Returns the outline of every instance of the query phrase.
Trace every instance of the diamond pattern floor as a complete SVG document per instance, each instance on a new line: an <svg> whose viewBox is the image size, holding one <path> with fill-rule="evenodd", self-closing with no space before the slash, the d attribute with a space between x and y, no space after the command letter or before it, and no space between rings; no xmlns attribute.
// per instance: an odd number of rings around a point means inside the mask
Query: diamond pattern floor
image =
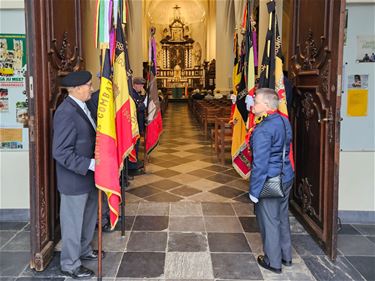
<svg viewBox="0 0 375 281"><path fill-rule="evenodd" d="M336 262L331 262L295 218L290 217L293 243L293 266L289 268L284 267L282 275L276 275L260 268L256 262L257 255L262 253L262 244L252 205L247 198L248 182L241 179L229 165L218 165L209 142L202 136L200 126L191 118L186 104L171 103L163 120L164 132L159 145L151 155L151 162L146 165L147 174L135 177L126 191L126 235L122 238L118 226L116 231L103 234L103 246L108 255L103 261L103 280L158 280L162 281L189 280L201 281L228 280L374 280L375 244L375 225L344 225L338 241L339 255ZM59 245L51 263L43 273L35 272L29 268L29 223L2 223L0 234L0 280L69 280L59 272ZM97 267L96 262L83 263L96 271Z"/></svg>

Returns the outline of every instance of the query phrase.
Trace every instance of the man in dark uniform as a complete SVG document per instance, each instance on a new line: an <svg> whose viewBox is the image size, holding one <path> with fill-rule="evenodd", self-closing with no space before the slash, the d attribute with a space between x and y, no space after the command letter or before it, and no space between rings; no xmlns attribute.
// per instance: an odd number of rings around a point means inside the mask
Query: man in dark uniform
<svg viewBox="0 0 375 281"><path fill-rule="evenodd" d="M132 97L136 104L137 110L137 119L139 128L139 132L142 136L144 132L145 120L145 113L147 102L146 98L143 94L142 96L142 91L144 88L145 83L146 85L146 81L144 78L140 77L135 77L133 80L133 86Z"/></svg>
<svg viewBox="0 0 375 281"><path fill-rule="evenodd" d="M147 97L141 94L143 88L146 83L145 79L141 77L134 77L133 80L133 89L131 94L134 101L136 105L137 111L137 119L139 130L140 135L144 135L145 123L145 113L147 102ZM128 162L129 171L129 175L136 175L143 173L139 170L143 168L143 163L138 159L139 151L139 140L138 140L135 147L137 159L137 163Z"/></svg>
<svg viewBox="0 0 375 281"><path fill-rule="evenodd" d="M62 243L61 257L60 259L61 271L65 274L77 279L82 278L92 277L95 272L81 265L81 260L97 260L98 252L92 249L91 244L94 234L97 217L97 190L95 186L94 177L95 162L94 157L96 130L95 120L87 106L86 102L90 100L93 91L91 77L91 73L86 71L72 72L63 78L61 84L67 88L69 95L61 104L55 112L53 123L54 128L52 153L56 163L57 184L61 199L60 210L60 216Z"/></svg>

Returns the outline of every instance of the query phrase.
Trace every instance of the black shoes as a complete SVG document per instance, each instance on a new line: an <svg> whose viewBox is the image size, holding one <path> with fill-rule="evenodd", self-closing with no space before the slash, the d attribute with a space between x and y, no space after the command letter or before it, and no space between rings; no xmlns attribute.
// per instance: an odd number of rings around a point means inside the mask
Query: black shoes
<svg viewBox="0 0 375 281"><path fill-rule="evenodd" d="M288 261L287 261L283 259L282 258L282 263L283 265L288 267L292 266L292 260Z"/></svg>
<svg viewBox="0 0 375 281"><path fill-rule="evenodd" d="M97 250L93 250L91 253L85 256L83 256L79 257L83 260L97 260L98 258L98 252ZM105 256L105 252L103 251L102 251L102 258L103 260Z"/></svg>
<svg viewBox="0 0 375 281"><path fill-rule="evenodd" d="M145 174L144 170L142 169L129 169L128 171L128 175L131 176L136 176L140 175Z"/></svg>
<svg viewBox="0 0 375 281"><path fill-rule="evenodd" d="M67 275L73 278L74 279L80 279L93 277L95 274L92 270L85 267L81 265L73 271L72 272L66 271L61 270L61 272L65 275Z"/></svg>
<svg viewBox="0 0 375 281"><path fill-rule="evenodd" d="M281 268L274 268L269 265L265 260L265 257L263 255L259 255L257 259L258 264L264 268L278 274L281 274L282 271Z"/></svg>
<svg viewBox="0 0 375 281"><path fill-rule="evenodd" d="M138 169L143 169L144 167L144 162L142 161L138 161L137 165Z"/></svg>

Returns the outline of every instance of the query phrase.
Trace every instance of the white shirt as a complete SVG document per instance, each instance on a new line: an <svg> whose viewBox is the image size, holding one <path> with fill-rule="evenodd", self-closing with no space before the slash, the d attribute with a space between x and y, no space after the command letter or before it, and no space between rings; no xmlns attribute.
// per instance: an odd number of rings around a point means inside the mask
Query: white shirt
<svg viewBox="0 0 375 281"><path fill-rule="evenodd" d="M94 121L88 108L85 102L82 101L76 98L71 95L68 96L71 97L80 107L85 113L87 116L90 122L96 131L96 126Z"/></svg>
<svg viewBox="0 0 375 281"><path fill-rule="evenodd" d="M86 110L84 109L86 105L85 102L82 101L75 97L71 95L68 96L73 99L80 107L84 112Z"/></svg>
<svg viewBox="0 0 375 281"><path fill-rule="evenodd" d="M94 128L96 129L95 123L94 122L92 118L89 114L87 110L88 110L86 103L82 101L71 95L68 96L73 99L80 107L84 112L85 112ZM91 159L90 164L88 168L89 169L92 171L95 171L95 159Z"/></svg>

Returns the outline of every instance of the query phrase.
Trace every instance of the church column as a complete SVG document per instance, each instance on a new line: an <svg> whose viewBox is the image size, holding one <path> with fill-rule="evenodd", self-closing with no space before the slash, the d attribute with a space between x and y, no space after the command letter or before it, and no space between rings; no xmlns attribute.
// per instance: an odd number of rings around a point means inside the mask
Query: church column
<svg viewBox="0 0 375 281"><path fill-rule="evenodd" d="M143 67L142 63L148 59L147 55L148 46L147 35L143 34L149 32L144 27L146 24L144 20L143 5L143 1L135 0L130 0L129 3L130 23L128 24L127 33L128 46L129 54L129 58L133 72L133 76L143 76Z"/></svg>
<svg viewBox="0 0 375 281"><path fill-rule="evenodd" d="M203 61L204 59L210 61L213 59L216 59L216 3L213 1L208 1L207 5L207 9L206 28L206 35L207 33L206 41L206 45L205 49L206 49L205 57L202 57Z"/></svg>
<svg viewBox="0 0 375 281"><path fill-rule="evenodd" d="M225 92L229 93L232 87L232 82L233 56L233 49L234 17L232 8L228 7L228 1L216 1L216 68L216 89Z"/></svg>

